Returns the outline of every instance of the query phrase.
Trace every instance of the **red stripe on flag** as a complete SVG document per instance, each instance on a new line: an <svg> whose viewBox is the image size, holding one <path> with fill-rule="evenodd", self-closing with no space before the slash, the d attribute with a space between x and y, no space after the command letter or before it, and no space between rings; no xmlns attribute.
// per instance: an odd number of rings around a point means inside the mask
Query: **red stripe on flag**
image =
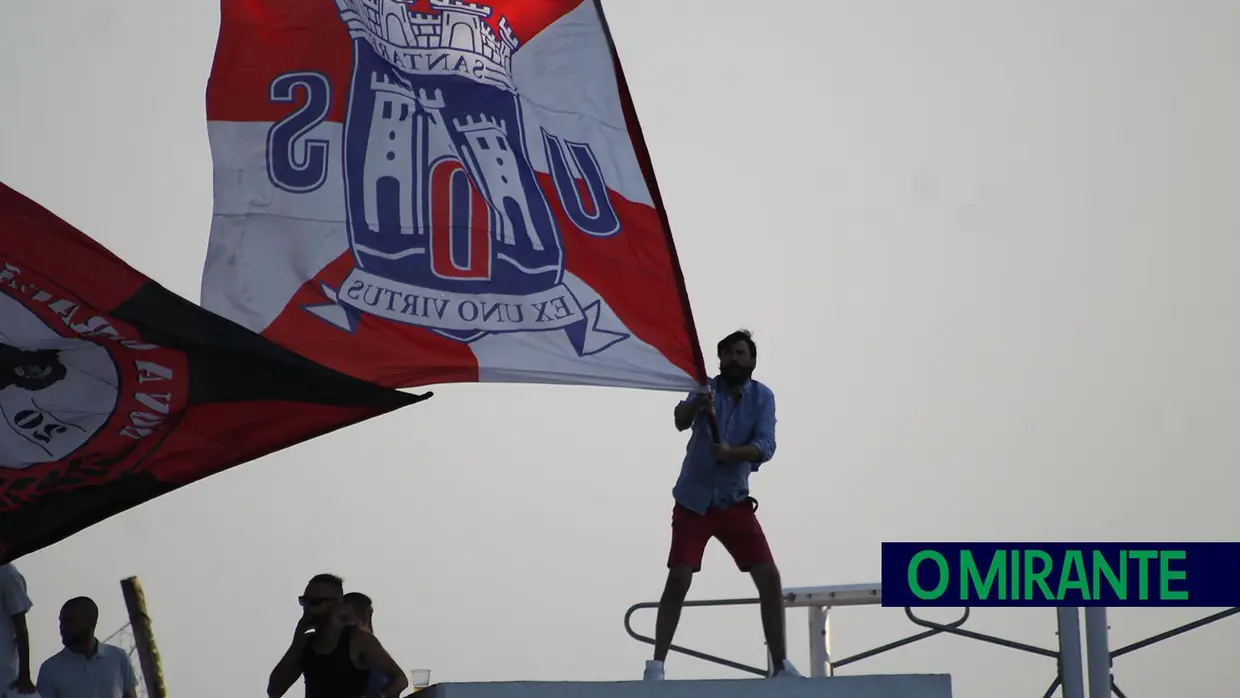
<svg viewBox="0 0 1240 698"><path fill-rule="evenodd" d="M671 363L691 376L697 376L700 351L685 328L691 324L680 301L681 292L658 212L650 206L630 201L609 189L609 199L621 223L621 232L613 237L597 238L581 232L568 218L550 175L539 173L540 184L552 206L562 238L567 270L578 277L600 296L630 331L664 355ZM584 200L589 198L584 183L577 181Z"/></svg>
<svg viewBox="0 0 1240 698"><path fill-rule="evenodd" d="M352 64L352 42L333 0L221 0L221 22L213 66L207 85L207 121L277 122L301 106L270 100L270 85L277 76L294 72L316 72L327 76L333 88L333 102L327 121L342 123L346 111ZM500 16L505 17L518 40L524 45L551 24L581 4L583 0L480 0L478 4L493 8L489 22L497 29ZM407 3L413 12L432 12L428 0Z"/></svg>
<svg viewBox="0 0 1240 698"><path fill-rule="evenodd" d="M196 406L186 412L171 433L160 443L157 455L142 465L142 469L162 481L179 486L195 482L236 464L242 464L268 454L374 417L379 410L372 408L271 401L246 403L242 410L234 403L205 404ZM290 419L289 414L296 414L296 419Z"/></svg>
<svg viewBox="0 0 1240 698"><path fill-rule="evenodd" d="M207 87L206 109L207 121L277 122L302 105L271 101L270 96L271 83L277 76L294 72L316 72L327 76L333 88L333 101L329 121L342 122L346 109L352 60L352 42L332 0L222 0L221 23L214 61Z"/></svg>
<svg viewBox="0 0 1240 698"><path fill-rule="evenodd" d="M94 307L105 310L116 306L150 280L94 240L82 234L70 224L20 193L0 183L0 254L51 278L58 269L73 269L73 274L61 274L54 277L62 287L78 297L89 298Z"/></svg>
<svg viewBox="0 0 1240 698"><path fill-rule="evenodd" d="M352 254L345 253L331 263L312 280L300 287L278 318L261 334L266 338L291 349L312 360L346 374L388 387L413 387L435 383L478 382L478 363L468 344L445 338L426 329L396 323L362 314L353 335L346 335L344 330L334 328L302 308L308 305L322 305L328 302L319 289L321 282L338 290L354 266Z"/></svg>
<svg viewBox="0 0 1240 698"><path fill-rule="evenodd" d="M681 306L684 328L688 334L688 340L691 344L692 369L687 372L701 384L706 384L707 373L685 281L671 230L670 223L654 171L653 163L641 128L616 45L602 6L602 0L590 0L594 5L611 53L618 92L628 131L654 205L654 212L659 222L658 228L663 236L665 249L672 269L677 287L677 298Z"/></svg>

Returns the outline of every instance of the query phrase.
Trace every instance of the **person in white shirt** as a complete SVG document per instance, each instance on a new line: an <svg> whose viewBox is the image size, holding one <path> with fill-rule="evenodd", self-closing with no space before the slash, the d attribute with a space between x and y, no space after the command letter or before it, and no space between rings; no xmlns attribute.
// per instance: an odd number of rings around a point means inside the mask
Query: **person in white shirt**
<svg viewBox="0 0 1240 698"><path fill-rule="evenodd" d="M44 662L39 670L37 688L41 698L136 698L137 678L128 654L121 648L98 641L95 636L98 613L97 605L89 597L77 597L65 603L60 614L60 631L64 649Z"/></svg>
<svg viewBox="0 0 1240 698"><path fill-rule="evenodd" d="M21 694L33 693L35 689L31 679L29 635L25 615L32 607L32 602L27 594L26 581L16 567L9 563L0 566L0 695L10 688Z"/></svg>

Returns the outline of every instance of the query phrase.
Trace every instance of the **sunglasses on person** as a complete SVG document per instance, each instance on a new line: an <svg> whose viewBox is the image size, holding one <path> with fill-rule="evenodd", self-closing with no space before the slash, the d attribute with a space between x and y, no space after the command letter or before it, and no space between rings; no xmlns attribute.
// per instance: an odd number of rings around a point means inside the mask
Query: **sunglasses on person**
<svg viewBox="0 0 1240 698"><path fill-rule="evenodd" d="M335 599L323 597L300 596L298 599L300 606L304 608L315 607L332 601Z"/></svg>

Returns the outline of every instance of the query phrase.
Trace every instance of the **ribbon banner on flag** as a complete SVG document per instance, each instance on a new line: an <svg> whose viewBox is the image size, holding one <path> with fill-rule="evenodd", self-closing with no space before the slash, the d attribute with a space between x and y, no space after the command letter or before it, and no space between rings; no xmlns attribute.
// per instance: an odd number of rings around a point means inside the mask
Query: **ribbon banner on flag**
<svg viewBox="0 0 1240 698"><path fill-rule="evenodd" d="M705 371L671 234L601 7L593 0L223 0L221 29L207 93L208 126L215 172L214 216L202 285L203 305L309 358L363 379L395 387L441 382L486 381L618 386L681 391L705 383Z"/></svg>
<svg viewBox="0 0 1240 698"><path fill-rule="evenodd" d="M53 214L7 186L0 183L0 563L54 543L97 522L191 482L286 447L424 399L374 385L311 362L164 289Z"/></svg>

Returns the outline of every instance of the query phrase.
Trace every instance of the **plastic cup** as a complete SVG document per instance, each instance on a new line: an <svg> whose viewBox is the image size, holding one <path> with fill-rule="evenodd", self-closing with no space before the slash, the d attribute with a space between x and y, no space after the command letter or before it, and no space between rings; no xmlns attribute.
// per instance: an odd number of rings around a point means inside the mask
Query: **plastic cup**
<svg viewBox="0 0 1240 698"><path fill-rule="evenodd" d="M411 679L410 686L415 693L424 689L430 685L430 680L431 670L427 669L413 669L411 672Z"/></svg>

